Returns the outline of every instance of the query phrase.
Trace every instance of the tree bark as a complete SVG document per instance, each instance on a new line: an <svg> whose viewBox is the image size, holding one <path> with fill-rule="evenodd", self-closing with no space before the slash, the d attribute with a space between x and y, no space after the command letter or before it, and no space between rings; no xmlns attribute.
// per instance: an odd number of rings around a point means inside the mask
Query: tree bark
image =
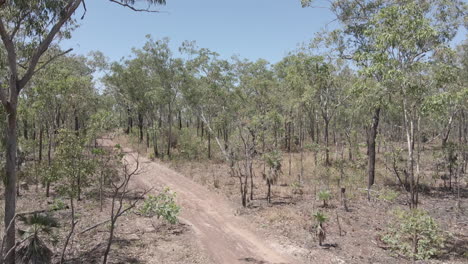
<svg viewBox="0 0 468 264"><path fill-rule="evenodd" d="M16 196L16 184L17 176L16 178L17 132L17 115L16 106L9 108L7 111L8 115L7 119L8 125L6 139L6 159L5 172L6 170L5 189L4 195L5 197L5 213L4 217L5 235L5 252L9 252L15 245L15 238L16 240L15 232ZM10 252L5 259L5 263L11 264L15 262L15 254Z"/></svg>
<svg viewBox="0 0 468 264"><path fill-rule="evenodd" d="M139 135L139 141L140 143L143 142L143 138L144 134L143 129L143 116L139 111L138 115L138 119Z"/></svg>
<svg viewBox="0 0 468 264"><path fill-rule="evenodd" d="M171 148L172 126L172 115L171 111L172 111L171 107L171 103L169 103L168 107L168 128L167 145L167 154L170 159L171 155L171 151L170 153Z"/></svg>
<svg viewBox="0 0 468 264"><path fill-rule="evenodd" d="M378 127L380 116L380 107L379 107L374 110L373 120L368 139L368 195L368 199L370 199L370 190L375 181L375 169L376 153L375 146L376 148L376 143L375 143L378 131Z"/></svg>

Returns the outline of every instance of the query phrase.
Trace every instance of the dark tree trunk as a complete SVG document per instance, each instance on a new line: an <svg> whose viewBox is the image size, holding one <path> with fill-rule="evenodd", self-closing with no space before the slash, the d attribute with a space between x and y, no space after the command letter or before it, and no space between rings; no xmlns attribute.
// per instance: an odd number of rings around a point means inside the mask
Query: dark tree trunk
<svg viewBox="0 0 468 264"><path fill-rule="evenodd" d="M325 156L326 154L325 164L326 166L330 166L331 165L329 155L330 150L329 149L329 125L330 119L324 117L324 132L325 150Z"/></svg>
<svg viewBox="0 0 468 264"><path fill-rule="evenodd" d="M143 116L139 111L138 115L138 119L139 135L139 141L140 143L143 142L143 138L144 134L143 129Z"/></svg>
<svg viewBox="0 0 468 264"><path fill-rule="evenodd" d="M204 122L202 122L201 125L201 138L205 137L204 136Z"/></svg>
<svg viewBox="0 0 468 264"><path fill-rule="evenodd" d="M126 134L130 134L131 132L132 126L133 128L133 121L131 116L131 112L130 108L127 108L127 128L125 132Z"/></svg>
<svg viewBox="0 0 468 264"><path fill-rule="evenodd" d="M39 156L38 158L40 164L42 160L43 150L43 128L41 125L39 133Z"/></svg>
<svg viewBox="0 0 468 264"><path fill-rule="evenodd" d="M267 199L268 203L271 203L271 184L270 180L267 180L268 191L267 194Z"/></svg>
<svg viewBox="0 0 468 264"><path fill-rule="evenodd" d="M23 130L24 134L24 138L27 140L28 140L28 123L26 119L25 118L23 122L24 126Z"/></svg>
<svg viewBox="0 0 468 264"><path fill-rule="evenodd" d="M146 145L147 149L150 148L150 138L148 129L147 128L146 135Z"/></svg>
<svg viewBox="0 0 468 264"><path fill-rule="evenodd" d="M380 116L380 107L374 110L374 112L372 124L368 138L368 158L369 156L368 163L368 189L369 191L371 187L374 183L375 179L375 167L376 155L376 151L375 149L376 145L375 141L377 136L378 131L378 127ZM370 199L370 197L368 194L368 198Z"/></svg>
<svg viewBox="0 0 468 264"><path fill-rule="evenodd" d="M178 114L179 126L179 130L182 130L182 116L181 111L180 109Z"/></svg>
<svg viewBox="0 0 468 264"><path fill-rule="evenodd" d="M36 141L36 127L34 123L33 124L33 128L32 132L33 130L32 136L32 140L35 141Z"/></svg>
<svg viewBox="0 0 468 264"><path fill-rule="evenodd" d="M75 133L78 137L79 135L79 131L80 127L79 124L79 120L76 109L74 112L74 123Z"/></svg>
<svg viewBox="0 0 468 264"><path fill-rule="evenodd" d="M159 154L157 140L157 131L155 127L154 126L153 141L153 146L154 156L157 158L159 158Z"/></svg>
<svg viewBox="0 0 468 264"><path fill-rule="evenodd" d="M172 127L172 114L171 103L169 103L168 108L168 127L167 144L167 155L169 159L171 156L171 151Z"/></svg>

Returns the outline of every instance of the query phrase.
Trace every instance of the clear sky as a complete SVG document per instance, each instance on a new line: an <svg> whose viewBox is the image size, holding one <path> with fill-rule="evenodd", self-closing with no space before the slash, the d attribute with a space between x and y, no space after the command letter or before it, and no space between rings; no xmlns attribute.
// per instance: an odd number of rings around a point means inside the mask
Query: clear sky
<svg viewBox="0 0 468 264"><path fill-rule="evenodd" d="M333 20L332 14L326 9L301 8L300 0L238 0L234 1L214 0L167 0L167 6L156 6L155 8L168 13L147 13L135 12L104 0L87 0L86 4L88 10L83 20L79 20L81 26L73 32L72 39L63 41L61 45L64 49L73 48L75 53L85 55L92 50L100 50L114 61L130 54L133 47L140 48L146 42L145 35L150 34L156 39L165 37L169 37L171 41L171 47L175 52L184 40L195 40L200 47L208 48L219 53L222 57L227 58L235 54L241 57L253 60L263 58L276 63L289 52L295 49L299 43L308 41L329 22ZM81 17L83 10L79 9L76 17Z"/></svg>
<svg viewBox="0 0 468 264"><path fill-rule="evenodd" d="M72 39L63 41L61 45L64 49L73 48L75 53L85 55L94 50L101 51L112 60L115 61L131 54L131 48L141 48L146 40L145 35L150 34L156 39L167 37L171 38L171 48L175 53L183 40L195 40L199 47L206 48L218 52L224 59L235 55L252 60L262 58L274 63L277 62L289 52L297 48L298 44L310 41L316 32L320 31L327 25L331 27L335 26L331 12L323 8L302 8L299 0L237 0L233 1L219 0L167 0L167 5L153 7L164 13L149 13L135 12L112 3L107 0L86 0L87 12L83 20L79 20L83 13L83 9L79 9L76 15L81 25L72 35ZM464 29L453 42L458 43L467 36Z"/></svg>

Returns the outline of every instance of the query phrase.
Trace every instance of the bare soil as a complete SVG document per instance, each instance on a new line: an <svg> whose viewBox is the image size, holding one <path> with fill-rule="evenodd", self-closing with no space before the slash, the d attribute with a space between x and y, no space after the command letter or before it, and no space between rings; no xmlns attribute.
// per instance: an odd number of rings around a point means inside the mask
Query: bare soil
<svg viewBox="0 0 468 264"><path fill-rule="evenodd" d="M254 180L254 194L247 208L241 208L238 179L229 176L227 166L218 160L191 162L174 160L170 162L153 161L145 157L144 147L132 145L133 149L137 149L142 155L125 147L127 161L134 161L138 158L142 168L141 173L133 178L131 187L135 192L154 188L151 193L157 193L167 186L177 193L177 202L182 208L179 225L170 225L153 218L146 218L130 212L119 218L116 239L111 251L110 263L207 263L255 263L413 263L408 259L394 254L381 242L380 237L392 219L392 211L396 208L406 208L405 195L402 191L397 198L389 200L381 195L387 190L394 190L385 183L392 181L383 169L377 170L377 181L371 201L367 201L366 194L361 185L365 180L360 174L347 171L346 181L339 183L336 171L322 171L316 168L311 154L304 155L305 173L300 187L294 186L298 176L298 153L292 156L292 172L290 176L286 165L278 185L273 186L273 201L270 205L266 200L266 186L261 176L262 165L257 163ZM465 185L462 190L459 209L455 201L456 194L433 185L427 192L421 194L421 207L429 211L449 238L443 254L437 258L419 263L468 263L468 193ZM69 263L100 263L108 235L108 225L104 224L80 235L82 230L109 218L110 200L108 193L103 211L99 211L99 201L95 185L86 190L83 200L77 203L78 225L66 255ZM18 212L25 212L50 208L60 196L52 191L50 198L45 198L45 189L31 186L29 190L22 189L18 202ZM69 229L70 221L70 210L60 210L53 213L59 220L60 226L52 237L44 235L43 238L55 253L54 260L58 262L65 237ZM322 210L329 217L325 227L327 232L326 245L320 247L314 234L311 213ZM320 189L331 189L333 198L325 208L316 198ZM346 186L349 209L347 213L340 204L339 186ZM103 139L100 143L107 146L116 144L111 139ZM115 141L127 147L132 144L119 137ZM355 160L358 167L361 161Z"/></svg>

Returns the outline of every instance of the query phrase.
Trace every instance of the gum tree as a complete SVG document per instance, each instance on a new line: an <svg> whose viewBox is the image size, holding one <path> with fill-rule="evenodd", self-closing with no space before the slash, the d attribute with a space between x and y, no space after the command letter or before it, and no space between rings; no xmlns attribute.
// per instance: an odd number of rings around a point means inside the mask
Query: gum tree
<svg viewBox="0 0 468 264"><path fill-rule="evenodd" d="M5 214L4 218L5 230L5 240L1 259L10 264L15 262L15 229L16 207L16 186L17 178L16 171L17 129L18 99L21 92L35 74L54 60L57 56L48 57L44 55L53 42L65 37L69 37L71 32L75 25L75 19L71 18L82 4L85 8L85 1L81 0L0 0L0 30L1 46L5 51L6 56L2 58L2 64L7 65L8 73L0 81L0 101L7 116L6 140L5 191ZM110 2L130 8L136 11L145 11L135 7L135 0L108 0ZM164 4L166 0L146 0L150 4Z"/></svg>

